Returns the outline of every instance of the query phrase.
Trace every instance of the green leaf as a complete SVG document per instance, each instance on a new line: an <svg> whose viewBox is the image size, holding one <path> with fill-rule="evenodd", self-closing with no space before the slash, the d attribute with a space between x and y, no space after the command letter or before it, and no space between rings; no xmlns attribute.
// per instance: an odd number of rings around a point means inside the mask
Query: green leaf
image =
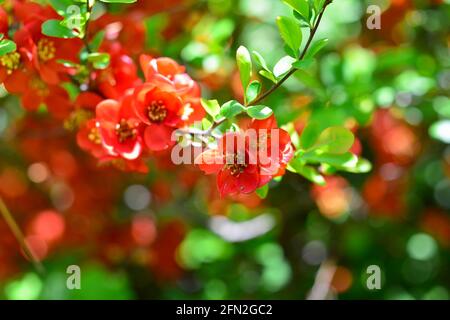
<svg viewBox="0 0 450 320"><path fill-rule="evenodd" d="M100 0L101 2L108 3L120 3L127 4L134 3L138 0Z"/></svg>
<svg viewBox="0 0 450 320"><path fill-rule="evenodd" d="M325 2L325 0L314 0L314 8L317 13L321 10Z"/></svg>
<svg viewBox="0 0 450 320"><path fill-rule="evenodd" d="M245 91L246 98L246 102L249 103L250 103L257 98L261 90L261 84L259 81L255 80L256 81L251 82L247 88L246 93Z"/></svg>
<svg viewBox="0 0 450 320"><path fill-rule="evenodd" d="M236 56L237 63L240 74L240 77L242 85L245 91L250 81L250 80L252 73L252 63L251 59L250 54L247 48L243 46L240 46L237 51Z"/></svg>
<svg viewBox="0 0 450 320"><path fill-rule="evenodd" d="M80 65L74 62L69 60L59 59L58 58L57 62L65 66L66 67L75 68L80 66Z"/></svg>
<svg viewBox="0 0 450 320"><path fill-rule="evenodd" d="M61 16L65 17L67 13L67 9L70 5L74 5L73 4L72 0L48 0L48 1L50 4L55 10Z"/></svg>
<svg viewBox="0 0 450 320"><path fill-rule="evenodd" d="M241 104L234 100L230 100L232 101L229 101L223 105L222 106L220 110L220 115L227 119L234 117L239 114L245 111L245 107Z"/></svg>
<svg viewBox="0 0 450 320"><path fill-rule="evenodd" d="M265 60L258 52L254 51L252 53L255 61L256 61L257 64L265 70L270 71L267 64Z"/></svg>
<svg viewBox="0 0 450 320"><path fill-rule="evenodd" d="M366 173L372 170L372 166L370 162L367 159L359 158L357 162L353 167L349 168L345 168L346 171L354 173Z"/></svg>
<svg viewBox="0 0 450 320"><path fill-rule="evenodd" d="M265 70L261 70L260 72L259 70L259 74L264 77L273 82L273 83L277 83L278 82L274 74L270 71Z"/></svg>
<svg viewBox="0 0 450 320"><path fill-rule="evenodd" d="M321 133L315 146L313 147L325 152L333 153L335 154L344 153L350 149L354 142L354 137L353 133L349 130L343 127L331 127L326 129Z"/></svg>
<svg viewBox="0 0 450 320"><path fill-rule="evenodd" d="M212 127L213 123L212 121L211 121L206 117L202 119L202 129L204 130L208 130Z"/></svg>
<svg viewBox="0 0 450 320"><path fill-rule="evenodd" d="M300 146L304 149L308 149L314 146L320 135L321 131L320 126L315 122L310 122L303 130L300 137Z"/></svg>
<svg viewBox="0 0 450 320"><path fill-rule="evenodd" d="M304 153L301 157L303 160L309 163L324 163L328 164L337 168L350 168L355 167L358 161L358 157L350 152L346 152L342 154L325 153L321 153L316 151Z"/></svg>
<svg viewBox="0 0 450 320"><path fill-rule="evenodd" d="M53 19L45 21L42 25L42 33L48 36L60 38L74 38L78 36L77 33L70 29L65 27L66 26L61 25L61 21L54 19Z"/></svg>
<svg viewBox="0 0 450 320"><path fill-rule="evenodd" d="M307 21L309 21L309 5L307 0L284 0L285 3L298 13Z"/></svg>
<svg viewBox="0 0 450 320"><path fill-rule="evenodd" d="M110 62L110 55L107 53L92 53L87 56L87 61L91 62L94 68L97 69L103 69L107 68Z"/></svg>
<svg viewBox="0 0 450 320"><path fill-rule="evenodd" d="M8 39L2 39L0 42L0 56L3 56L9 53L14 52L17 48L16 43Z"/></svg>
<svg viewBox="0 0 450 320"><path fill-rule="evenodd" d="M95 52L98 51L99 48L105 36L105 31L101 30L103 31L99 31L93 38L89 44L90 49Z"/></svg>
<svg viewBox="0 0 450 320"><path fill-rule="evenodd" d="M286 44L293 52L295 58L298 58L300 53L299 52L302 40L302 33L300 27L295 19L288 17L283 16L279 16L277 19L277 23L281 36Z"/></svg>
<svg viewBox="0 0 450 320"><path fill-rule="evenodd" d="M220 106L217 100L211 100L201 99L201 103L206 112L214 118L214 117L220 113Z"/></svg>
<svg viewBox="0 0 450 320"><path fill-rule="evenodd" d="M288 164L287 169L290 171L297 173L301 175L310 181L317 184L322 186L326 184L324 177L319 173L317 171L314 167L308 166L303 164L298 158L295 158Z"/></svg>
<svg viewBox="0 0 450 320"><path fill-rule="evenodd" d="M282 76L288 72L292 69L292 62L293 64L296 60L290 56L285 56L278 61L274 67L274 73L273 71L274 76L278 78Z"/></svg>
<svg viewBox="0 0 450 320"><path fill-rule="evenodd" d="M304 59L297 61L295 61L292 65L292 67L299 69L305 69L309 67L314 61L312 58L304 58Z"/></svg>
<svg viewBox="0 0 450 320"><path fill-rule="evenodd" d="M272 109L269 107L262 105L255 105L257 106L252 106L247 109L247 114L251 117L255 119L261 120L270 117L273 113Z"/></svg>
<svg viewBox="0 0 450 320"><path fill-rule="evenodd" d="M316 54L328 44L328 39L325 38L317 41L312 44L307 53L305 57L305 59L313 58Z"/></svg>
<svg viewBox="0 0 450 320"><path fill-rule="evenodd" d="M262 199L265 199L267 197L269 189L268 184L265 185L261 187L256 190L256 194Z"/></svg>

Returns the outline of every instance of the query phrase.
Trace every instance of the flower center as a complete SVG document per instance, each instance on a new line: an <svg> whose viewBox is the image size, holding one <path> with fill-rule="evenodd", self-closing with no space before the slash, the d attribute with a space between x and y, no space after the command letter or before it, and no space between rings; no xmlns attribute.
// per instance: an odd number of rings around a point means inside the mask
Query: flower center
<svg viewBox="0 0 450 320"><path fill-rule="evenodd" d="M6 68L8 76L9 75L15 70L18 69L20 62L20 54L16 52L12 52L0 57L0 64Z"/></svg>
<svg viewBox="0 0 450 320"><path fill-rule="evenodd" d="M47 86L43 81L38 78L33 78L31 81L31 86L37 93L40 97L44 97L48 96L49 92L49 90Z"/></svg>
<svg viewBox="0 0 450 320"><path fill-rule="evenodd" d="M157 100L159 101L152 101L148 107L147 109L147 113L149 120L153 122L158 123L162 122L167 116L168 111L163 101L161 100Z"/></svg>
<svg viewBox="0 0 450 320"><path fill-rule="evenodd" d="M56 49L53 41L52 41L48 39L44 38L39 40L37 48L39 59L45 62L54 58L55 58Z"/></svg>
<svg viewBox="0 0 450 320"><path fill-rule="evenodd" d="M88 135L88 139L95 144L101 144L101 138L99 132L100 131L96 128L92 128L89 133Z"/></svg>
<svg viewBox="0 0 450 320"><path fill-rule="evenodd" d="M228 164L224 166L226 167L225 168L229 170L231 174L231 175L236 176L244 172L244 171L247 166L247 164Z"/></svg>
<svg viewBox="0 0 450 320"><path fill-rule="evenodd" d="M237 154L233 156L231 154L231 156L233 159L232 163L226 163L224 167L225 169L230 171L231 175L236 176L244 172L245 168L247 168L248 164L246 164Z"/></svg>
<svg viewBox="0 0 450 320"><path fill-rule="evenodd" d="M129 139L134 139L137 135L137 130L135 127L130 125L126 119L122 119L116 126L116 133L118 136L120 142L122 143Z"/></svg>

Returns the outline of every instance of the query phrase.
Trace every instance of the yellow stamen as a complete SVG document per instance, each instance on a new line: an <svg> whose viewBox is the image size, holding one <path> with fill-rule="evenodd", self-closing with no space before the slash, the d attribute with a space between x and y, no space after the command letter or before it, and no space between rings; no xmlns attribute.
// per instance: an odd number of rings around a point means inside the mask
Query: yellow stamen
<svg viewBox="0 0 450 320"><path fill-rule="evenodd" d="M55 58L56 50L55 46L53 41L52 41L48 39L44 38L39 40L38 45L38 49L37 47L39 59L45 62L54 58Z"/></svg>
<svg viewBox="0 0 450 320"><path fill-rule="evenodd" d="M20 54L17 52L12 52L0 57L0 63L4 68L5 66L8 75L12 74L12 72L18 68L20 64Z"/></svg>

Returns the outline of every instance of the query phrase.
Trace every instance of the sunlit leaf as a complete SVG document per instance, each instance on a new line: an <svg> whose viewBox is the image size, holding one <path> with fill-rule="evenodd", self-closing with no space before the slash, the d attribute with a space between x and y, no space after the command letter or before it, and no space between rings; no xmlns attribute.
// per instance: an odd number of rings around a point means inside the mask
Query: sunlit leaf
<svg viewBox="0 0 450 320"><path fill-rule="evenodd" d="M293 53L295 58L298 58L299 54L299 50L301 45L302 39L302 33L299 25L295 19L288 17L283 16L279 16L277 19L277 23L281 36L285 42L287 46L291 49Z"/></svg>
<svg viewBox="0 0 450 320"><path fill-rule="evenodd" d="M247 114L252 118L260 120L265 119L272 115L273 112L272 109L266 106L262 105L255 105L257 106L252 106L247 109Z"/></svg>

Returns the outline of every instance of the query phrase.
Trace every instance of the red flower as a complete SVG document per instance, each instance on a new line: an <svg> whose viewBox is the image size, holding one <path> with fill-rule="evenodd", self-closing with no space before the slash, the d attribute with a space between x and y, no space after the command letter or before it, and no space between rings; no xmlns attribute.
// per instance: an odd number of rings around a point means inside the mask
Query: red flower
<svg viewBox="0 0 450 320"><path fill-rule="evenodd" d="M96 107L96 120L97 120L102 143L110 156L119 156L129 160L137 159L142 154L142 145L141 130L139 126L139 121L136 117L133 109L131 105L131 96L127 96L120 102L113 100L105 100Z"/></svg>
<svg viewBox="0 0 450 320"><path fill-rule="evenodd" d="M28 90L27 85L28 78L30 74L30 67L32 58L31 51L34 44L29 38L21 37L21 33L19 30L15 35L14 40L17 46L17 50L0 57L0 83L3 83L8 92L16 94Z"/></svg>
<svg viewBox="0 0 450 320"><path fill-rule="evenodd" d="M81 127L77 134L77 142L81 149L91 153L95 158L100 158L108 156L107 150L103 147L99 129L98 123L96 119L90 119Z"/></svg>
<svg viewBox="0 0 450 320"><path fill-rule="evenodd" d="M174 143L171 138L174 128L178 127L182 121L182 101L170 85L164 84L157 86L153 84L145 84L135 90L135 94L134 105L137 115L142 122L147 125L144 132L144 139L148 148L153 151L158 151L166 149Z"/></svg>
<svg viewBox="0 0 450 320"><path fill-rule="evenodd" d="M93 79L99 90L105 97L116 100L121 98L126 92L128 90L142 83L137 74L137 68L131 57L127 56L119 43L114 43L109 45L103 45L99 51L110 53L110 65L104 70L97 71L93 75Z"/></svg>
<svg viewBox="0 0 450 320"><path fill-rule="evenodd" d="M3 34L3 35L8 33L9 25L8 21L8 17L7 12L2 8L4 7L0 7L0 33Z"/></svg>
<svg viewBox="0 0 450 320"><path fill-rule="evenodd" d="M205 112L200 103L201 91L199 86L185 71L185 67L181 66L174 60L165 57L153 59L146 55L142 55L140 60L142 69L144 73L146 81L152 83L156 81L158 83L170 85L174 89L176 93L182 100L182 117L183 125L189 125L196 121L200 121L205 115Z"/></svg>
<svg viewBox="0 0 450 320"><path fill-rule="evenodd" d="M203 171L207 174L217 173L217 183L221 196L228 194L250 193L269 182L274 177L283 175L287 164L293 156L293 148L291 143L289 134L283 130L276 127L275 119L273 116L265 120L254 120L248 130L244 132L233 132L225 134L218 142L219 148L205 151L195 161Z"/></svg>
<svg viewBox="0 0 450 320"><path fill-rule="evenodd" d="M74 62L78 62L78 55L83 45L82 40L78 38L68 39L49 37L42 34L41 27L43 22L50 19L61 19L51 7L45 7L22 4L18 4L15 9L19 19L23 21L24 25L21 29L16 32L15 38L20 42L27 42L31 41L33 45L28 50L32 60L33 66L39 73L44 82L55 85L60 83L64 77L70 70L57 60L68 60Z"/></svg>
<svg viewBox="0 0 450 320"><path fill-rule="evenodd" d="M41 80L41 78L36 73L31 73L21 85L21 101L24 108L30 111L36 111L42 103L46 106L48 111L58 119L63 119L67 117L73 107L68 94L62 87L55 85L50 85Z"/></svg>

